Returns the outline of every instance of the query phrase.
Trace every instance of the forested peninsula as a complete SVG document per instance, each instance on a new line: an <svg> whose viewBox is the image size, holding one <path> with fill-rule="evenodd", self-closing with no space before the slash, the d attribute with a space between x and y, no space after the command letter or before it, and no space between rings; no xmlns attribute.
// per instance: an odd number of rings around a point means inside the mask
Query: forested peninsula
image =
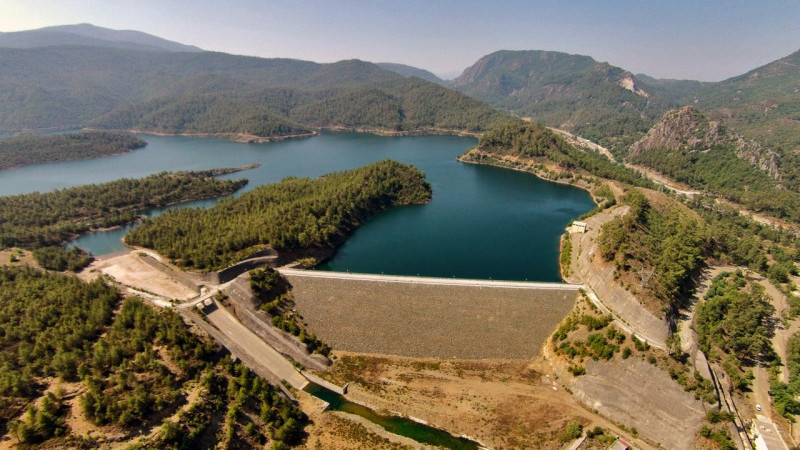
<svg viewBox="0 0 800 450"><path fill-rule="evenodd" d="M140 179L123 179L101 184L84 185L45 193L36 192L17 195L0 197L0 248L19 247L33 249L50 245L59 245L72 238L91 229L121 225L138 219L137 213L145 209L206 198L211 198L231 194L245 185L248 180L220 180L210 176L211 171L199 172L159 173Z"/></svg>
<svg viewBox="0 0 800 450"><path fill-rule="evenodd" d="M84 131L76 133L41 136L23 136L0 139L0 170L42 163L88 159L119 154L147 146L146 142L130 134L126 133L91 131Z"/></svg>
<svg viewBox="0 0 800 450"><path fill-rule="evenodd" d="M239 197L223 200L212 208L171 210L145 222L126 236L126 243L155 249L182 267L204 270L215 270L231 264L267 247L283 252L316 249L330 250L340 243L345 236L372 215L396 205L424 203L431 199L431 187L425 180L422 172L413 167L386 160L357 169L328 174L316 180L290 177L276 184L261 186Z"/></svg>
<svg viewBox="0 0 800 450"><path fill-rule="evenodd" d="M615 180L637 186L652 186L651 182L628 168L596 152L577 148L567 142L560 136L540 124L519 121L507 123L494 128L481 136L477 147L462 155L459 159L464 162L488 164L511 168L525 168L546 179L556 180L564 177L571 178L577 173L589 174L602 178Z"/></svg>

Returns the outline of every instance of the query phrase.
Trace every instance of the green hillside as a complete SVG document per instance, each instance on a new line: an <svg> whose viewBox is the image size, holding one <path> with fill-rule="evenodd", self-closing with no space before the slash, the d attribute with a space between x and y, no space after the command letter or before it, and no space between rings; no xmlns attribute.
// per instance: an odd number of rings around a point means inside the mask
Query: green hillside
<svg viewBox="0 0 800 450"><path fill-rule="evenodd" d="M80 132L76 133L41 136L23 136L0 139L0 170L12 168L30 164L85 159L118 154L144 147L147 143L130 134L101 132Z"/></svg>
<svg viewBox="0 0 800 450"><path fill-rule="evenodd" d="M755 139L775 150L779 156L779 167L783 184L788 188L797 191L800 187L800 50L790 55L741 75L704 88L698 95L697 107L707 111L710 117L722 121L742 134L750 138Z"/></svg>
<svg viewBox="0 0 800 450"><path fill-rule="evenodd" d="M800 149L800 70L800 50L790 55L736 77L709 86L700 91L696 107L709 112L712 117L723 119L737 130L772 146L792 150Z"/></svg>
<svg viewBox="0 0 800 450"><path fill-rule="evenodd" d="M795 221L800 220L800 190L796 178L786 177L780 171L786 163L780 159L780 155L755 141L746 139L719 122L711 120L695 108L686 107L679 110L670 111L639 141L632 146L627 160L653 169L689 186L725 197L756 211L762 211Z"/></svg>
<svg viewBox="0 0 800 450"><path fill-rule="evenodd" d="M471 150L462 156L462 160L469 162L486 163L487 159L508 156L515 159L540 164L550 163L555 164L562 170L582 172L603 178L618 180L628 184L650 186L647 181L626 167L598 153L577 148L567 142L559 135L539 124L512 122L495 128L481 136L478 148Z"/></svg>
<svg viewBox="0 0 800 450"><path fill-rule="evenodd" d="M443 80L431 72L426 70L415 67L402 64L390 63L375 63L381 68L392 71L405 77L415 77L423 79L423 80L439 84L445 83Z"/></svg>
<svg viewBox="0 0 800 450"><path fill-rule="evenodd" d="M605 63L600 63L587 56L541 51L499 51L483 57L449 84L457 90L494 106L547 125L563 129L604 144L614 149L622 149L646 132L652 124L671 104L666 98L643 89L641 83L629 72Z"/></svg>
<svg viewBox="0 0 800 450"><path fill-rule="evenodd" d="M105 129L142 130L152 132L176 134L206 134L235 136L240 135L248 135L279 138L287 136L308 134L312 132L309 128L294 122L260 103L239 96L233 97L223 94L198 94L190 95L161 97L146 102L124 106L89 122L88 126Z"/></svg>
<svg viewBox="0 0 800 450"><path fill-rule="evenodd" d="M171 210L145 222L125 237L127 243L152 248L182 266L205 270L213 270L225 267L269 246L279 251L305 251L313 249L332 249L370 216L396 205L428 202L431 197L431 188L424 178L424 174L413 167L386 160L357 169L328 174L316 180L289 177L276 184L260 186L238 197L226 199L207 209L190 208Z"/></svg>
<svg viewBox="0 0 800 450"><path fill-rule="evenodd" d="M373 64L356 60L325 64L287 59L267 59L208 52L175 53L78 46L62 46L28 49L0 48L0 66L5 67L0 76L0 133L29 129L61 129L87 126L175 133L242 133L267 137L306 133L312 127L386 128L391 130L416 131L423 127L446 128L450 131L482 131L501 121L503 114L482 103L418 78L407 78Z"/></svg>

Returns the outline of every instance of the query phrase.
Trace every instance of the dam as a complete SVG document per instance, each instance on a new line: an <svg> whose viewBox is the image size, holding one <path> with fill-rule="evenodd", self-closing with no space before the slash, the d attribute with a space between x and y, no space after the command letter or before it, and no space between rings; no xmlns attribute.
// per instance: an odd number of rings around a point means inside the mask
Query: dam
<svg viewBox="0 0 800 450"><path fill-rule="evenodd" d="M579 296L580 285L573 284L374 275L305 270L279 269L292 285L296 311L320 339L337 350L424 358L457 359L528 359L538 356L545 341L572 308Z"/></svg>

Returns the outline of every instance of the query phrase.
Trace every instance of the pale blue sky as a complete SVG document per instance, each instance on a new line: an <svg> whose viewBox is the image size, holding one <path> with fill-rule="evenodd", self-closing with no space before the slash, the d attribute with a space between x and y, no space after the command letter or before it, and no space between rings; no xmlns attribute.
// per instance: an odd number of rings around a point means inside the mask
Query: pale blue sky
<svg viewBox="0 0 800 450"><path fill-rule="evenodd" d="M661 78L682 78L714 81L738 75L800 49L800 1L685 1L681 0L533 1L374 0L370 1L333 0L0 0L0 31L13 31L65 24L86 23L116 29L133 29L209 50L266 57L286 57L324 62L355 58L376 62L398 62L453 76L487 54L500 49L525 50L549 50L588 55L629 70Z"/></svg>

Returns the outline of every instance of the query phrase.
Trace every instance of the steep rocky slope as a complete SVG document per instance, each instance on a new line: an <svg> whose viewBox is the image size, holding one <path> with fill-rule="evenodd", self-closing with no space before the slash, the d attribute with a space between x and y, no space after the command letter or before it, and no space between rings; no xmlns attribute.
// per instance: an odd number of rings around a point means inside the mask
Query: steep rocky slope
<svg viewBox="0 0 800 450"><path fill-rule="evenodd" d="M711 120L694 107L688 106L680 109L667 112L660 121L651 128L648 133L633 145L627 158L631 161L641 160L643 155L650 152L674 152L678 151L699 152L706 152L723 149L732 149L739 158L762 170L774 179L779 179L778 165L779 155L774 151L753 140L746 139L734 131L727 128L719 121Z"/></svg>

